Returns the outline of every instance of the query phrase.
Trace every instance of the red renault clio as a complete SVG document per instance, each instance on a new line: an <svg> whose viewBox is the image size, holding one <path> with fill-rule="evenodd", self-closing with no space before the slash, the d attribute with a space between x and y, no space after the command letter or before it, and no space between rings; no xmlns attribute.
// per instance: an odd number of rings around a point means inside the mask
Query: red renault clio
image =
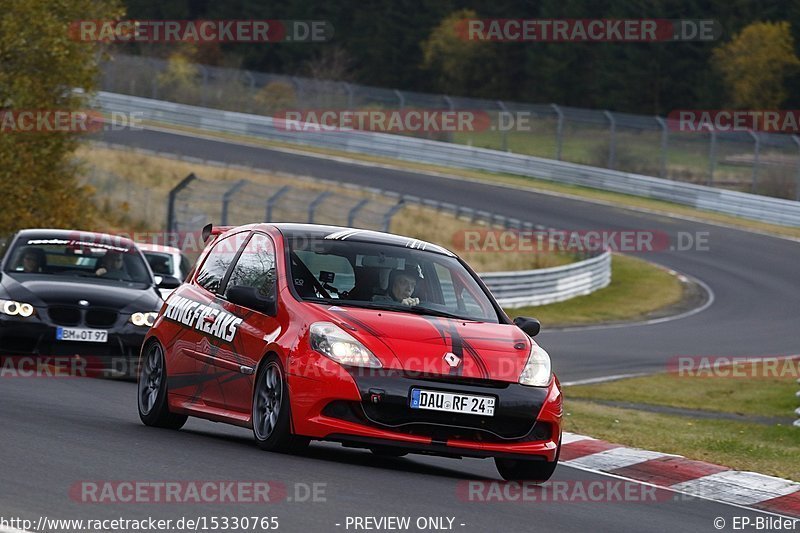
<svg viewBox="0 0 800 533"><path fill-rule="evenodd" d="M417 453L455 457L492 457L503 479L547 480L555 469L560 451L562 395L547 352L530 338L539 332L539 322L526 318L509 319L474 272L450 250L419 240L374 231L305 224L255 224L232 228L204 228L204 238L210 241L185 283L167 298L142 346L138 387L138 407L141 420L148 426L180 428L190 415L251 428L258 446L266 450L294 452L314 440L328 440L393 456Z"/></svg>

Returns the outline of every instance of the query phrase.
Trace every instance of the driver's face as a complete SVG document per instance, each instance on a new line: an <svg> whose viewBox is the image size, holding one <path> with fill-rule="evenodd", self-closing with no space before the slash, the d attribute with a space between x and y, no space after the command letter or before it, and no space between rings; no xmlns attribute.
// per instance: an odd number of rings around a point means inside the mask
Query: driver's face
<svg viewBox="0 0 800 533"><path fill-rule="evenodd" d="M400 301L411 296L415 290L416 282L412 277L400 274L395 277L392 289L392 294L396 300Z"/></svg>

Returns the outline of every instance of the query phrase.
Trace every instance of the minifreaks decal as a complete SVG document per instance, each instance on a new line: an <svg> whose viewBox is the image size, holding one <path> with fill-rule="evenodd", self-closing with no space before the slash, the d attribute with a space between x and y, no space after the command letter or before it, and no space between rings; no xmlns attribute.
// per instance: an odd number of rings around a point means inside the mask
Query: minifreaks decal
<svg viewBox="0 0 800 533"><path fill-rule="evenodd" d="M222 310L214 308L186 298L176 296L167 300L167 311L163 314L165 318L173 320L202 332L207 333L228 342L232 340L242 319ZM213 320L206 319L213 316Z"/></svg>

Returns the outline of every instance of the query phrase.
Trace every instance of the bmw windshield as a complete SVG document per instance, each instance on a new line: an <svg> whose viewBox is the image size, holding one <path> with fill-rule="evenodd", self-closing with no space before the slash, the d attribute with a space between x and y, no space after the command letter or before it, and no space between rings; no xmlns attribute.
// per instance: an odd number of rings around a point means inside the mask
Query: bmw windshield
<svg viewBox="0 0 800 533"><path fill-rule="evenodd" d="M121 239L93 237L65 238L58 236L21 237L8 252L8 256L5 265L5 272L21 278L28 276L79 277L100 281L123 282L137 284L152 285L153 281L149 270L144 260L133 244Z"/></svg>
<svg viewBox="0 0 800 533"><path fill-rule="evenodd" d="M303 300L349 306L399 311L474 321L500 323L496 307L469 271L452 255L391 244L322 238L286 238L289 254L290 281L295 293Z"/></svg>

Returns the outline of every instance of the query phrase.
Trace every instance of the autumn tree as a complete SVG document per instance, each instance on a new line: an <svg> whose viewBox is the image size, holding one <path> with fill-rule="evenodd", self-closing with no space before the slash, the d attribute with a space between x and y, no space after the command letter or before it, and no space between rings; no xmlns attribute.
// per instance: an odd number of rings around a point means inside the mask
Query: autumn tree
<svg viewBox="0 0 800 533"><path fill-rule="evenodd" d="M788 98L784 79L800 65L800 61L794 51L794 43L788 22L756 22L747 26L729 42L716 48L713 53L713 63L721 74L729 95L730 102L734 107L744 109L776 109Z"/></svg>
<svg viewBox="0 0 800 533"><path fill-rule="evenodd" d="M97 78L98 44L76 40L69 23L80 20L109 20L123 15L116 0L27 0L4 2L0 15L0 113L7 117L24 110L56 110L65 111L86 109L88 98ZM0 237L23 227L88 227L91 202L89 190L78 185L78 169L72 155L79 141L78 134L54 132L20 132L6 123L6 127L0 129L0 213Z"/></svg>
<svg viewBox="0 0 800 533"><path fill-rule="evenodd" d="M435 88L439 91L457 95L462 94L471 87L478 87L486 82L485 73L492 63L492 57L488 48L491 44L486 41L469 39L466 30L468 20L478 18L475 11L467 9L454 12L444 18L421 45L423 53L423 67L435 76Z"/></svg>

